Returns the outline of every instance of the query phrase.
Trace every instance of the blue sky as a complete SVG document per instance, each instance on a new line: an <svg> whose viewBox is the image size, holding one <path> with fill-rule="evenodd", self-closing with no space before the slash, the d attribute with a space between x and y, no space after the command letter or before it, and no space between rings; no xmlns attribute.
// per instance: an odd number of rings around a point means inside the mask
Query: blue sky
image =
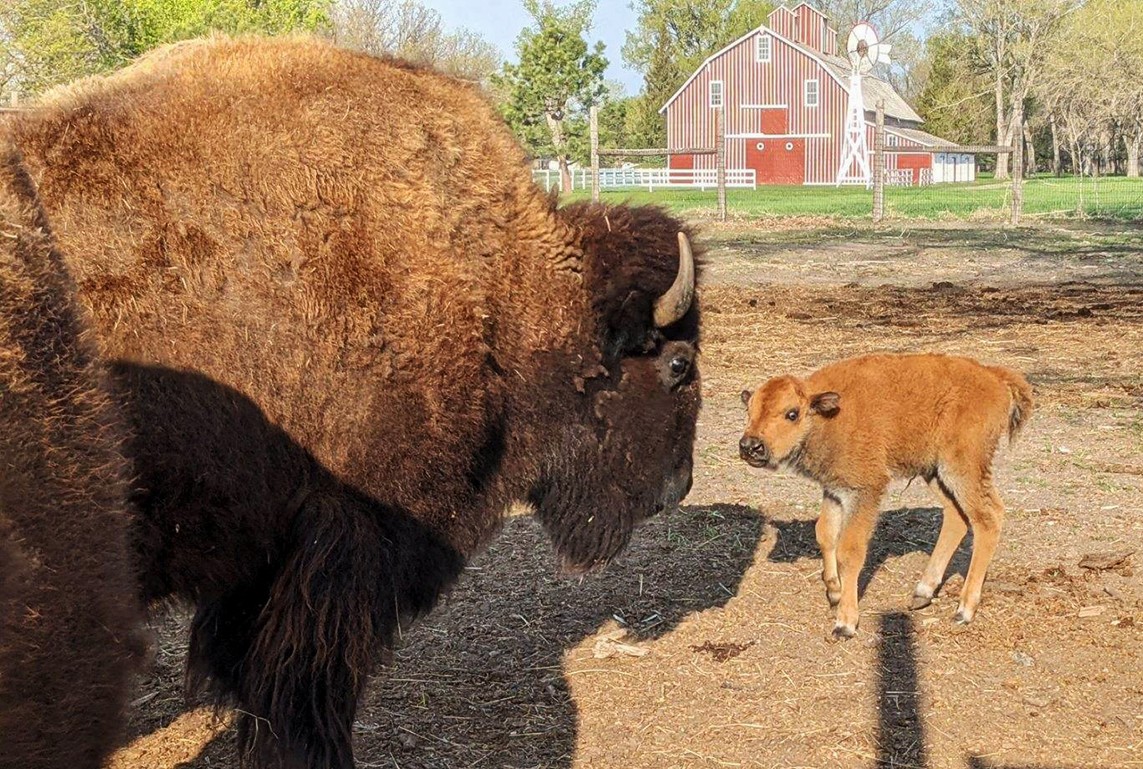
<svg viewBox="0 0 1143 769"><path fill-rule="evenodd" d="M505 58L514 59L514 43L521 29L528 25L531 21L520 0L422 0L424 5L439 12L448 28L453 29L464 27L475 32L499 48ZM594 19L594 24L588 36L589 42L601 41L606 45L605 55L610 63L606 78L621 83L629 96L635 94L641 89L641 76L623 65L621 51L626 31L636 26L636 14L629 6L628 0L599 0Z"/></svg>

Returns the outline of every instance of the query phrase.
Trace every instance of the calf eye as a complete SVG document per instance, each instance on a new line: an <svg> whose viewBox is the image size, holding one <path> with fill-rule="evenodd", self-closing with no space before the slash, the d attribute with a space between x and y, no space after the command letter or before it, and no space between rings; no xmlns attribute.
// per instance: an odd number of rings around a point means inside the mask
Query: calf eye
<svg viewBox="0 0 1143 769"><path fill-rule="evenodd" d="M680 356L676 356L669 362L669 368L672 375L677 378L682 378L688 371L690 367L690 362L686 357Z"/></svg>
<svg viewBox="0 0 1143 769"><path fill-rule="evenodd" d="M797 408L789 410L785 415L786 419L792 422L798 420L799 412Z"/></svg>

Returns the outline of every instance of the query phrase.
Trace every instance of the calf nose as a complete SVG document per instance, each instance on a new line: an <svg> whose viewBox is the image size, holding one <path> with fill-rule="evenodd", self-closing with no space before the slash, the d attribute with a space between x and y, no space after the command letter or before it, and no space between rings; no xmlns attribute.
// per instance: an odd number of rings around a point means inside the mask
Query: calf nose
<svg viewBox="0 0 1143 769"><path fill-rule="evenodd" d="M761 439L748 435L744 435L739 441L740 453L743 457L752 457L765 460L767 455L766 447Z"/></svg>

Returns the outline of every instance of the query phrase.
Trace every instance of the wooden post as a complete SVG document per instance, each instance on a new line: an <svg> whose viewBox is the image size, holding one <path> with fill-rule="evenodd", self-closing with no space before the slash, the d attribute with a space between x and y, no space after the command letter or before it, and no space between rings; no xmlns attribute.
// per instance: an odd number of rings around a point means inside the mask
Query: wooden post
<svg viewBox="0 0 1143 769"><path fill-rule="evenodd" d="M1023 181L1024 171L1022 137L1020 137L1014 142L1012 156L1012 173L1011 177L1012 191L1012 224L1015 226L1020 224L1023 206Z"/></svg>
<svg viewBox="0 0 1143 769"><path fill-rule="evenodd" d="M884 220L885 145L884 100L879 100L876 105L876 119L874 139L873 188L873 209L872 216L874 223L879 223Z"/></svg>
<svg viewBox="0 0 1143 769"><path fill-rule="evenodd" d="M600 202L599 149L598 106L594 104L589 109L590 123L591 180L591 202Z"/></svg>
<svg viewBox="0 0 1143 769"><path fill-rule="evenodd" d="M724 108L719 108L715 113L716 145L716 176L718 195L718 217L720 221L725 221L727 217L726 186L726 165Z"/></svg>

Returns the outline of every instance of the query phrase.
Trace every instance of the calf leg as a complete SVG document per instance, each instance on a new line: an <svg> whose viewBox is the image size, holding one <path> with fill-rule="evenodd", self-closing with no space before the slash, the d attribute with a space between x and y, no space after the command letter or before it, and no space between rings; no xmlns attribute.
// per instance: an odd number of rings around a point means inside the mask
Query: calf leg
<svg viewBox="0 0 1143 769"><path fill-rule="evenodd" d="M842 530L837 555L838 568L841 585L841 595L837 610L833 635L837 638L849 638L856 634L859 619L858 602L858 580L865 561L869 541L878 518L880 502L884 489L884 485L874 490L861 491L854 502L854 509L849 512Z"/></svg>
<svg viewBox="0 0 1143 769"><path fill-rule="evenodd" d="M949 562L968 530L968 523L954 499L942 489L940 481L934 479L929 485L941 500L943 508L943 520L939 535L925 570L915 589L911 608L915 610L929 606L937 589L941 584Z"/></svg>
<svg viewBox="0 0 1143 769"><path fill-rule="evenodd" d="M840 499L828 491L824 491L821 512L815 527L817 539L823 557L823 569L822 576L826 589L828 602L831 608L835 608L839 603L841 595L841 583L838 575L837 554L838 539L844 520L844 511Z"/></svg>
<svg viewBox="0 0 1143 769"><path fill-rule="evenodd" d="M998 543L1004 516L1004 506L990 479L984 477L974 498L970 503L970 517L973 534L973 552L959 607L955 617L957 622L967 624L974 618L981 597L983 584Z"/></svg>
<svg viewBox="0 0 1143 769"><path fill-rule="evenodd" d="M980 599L984 580L998 543L1004 516L1004 505L992 484L990 470L987 465L982 469L975 467L942 469L940 479L944 493L951 497L961 513L969 520L973 534L973 548L969 567L955 619L958 623L967 624L974 618Z"/></svg>

